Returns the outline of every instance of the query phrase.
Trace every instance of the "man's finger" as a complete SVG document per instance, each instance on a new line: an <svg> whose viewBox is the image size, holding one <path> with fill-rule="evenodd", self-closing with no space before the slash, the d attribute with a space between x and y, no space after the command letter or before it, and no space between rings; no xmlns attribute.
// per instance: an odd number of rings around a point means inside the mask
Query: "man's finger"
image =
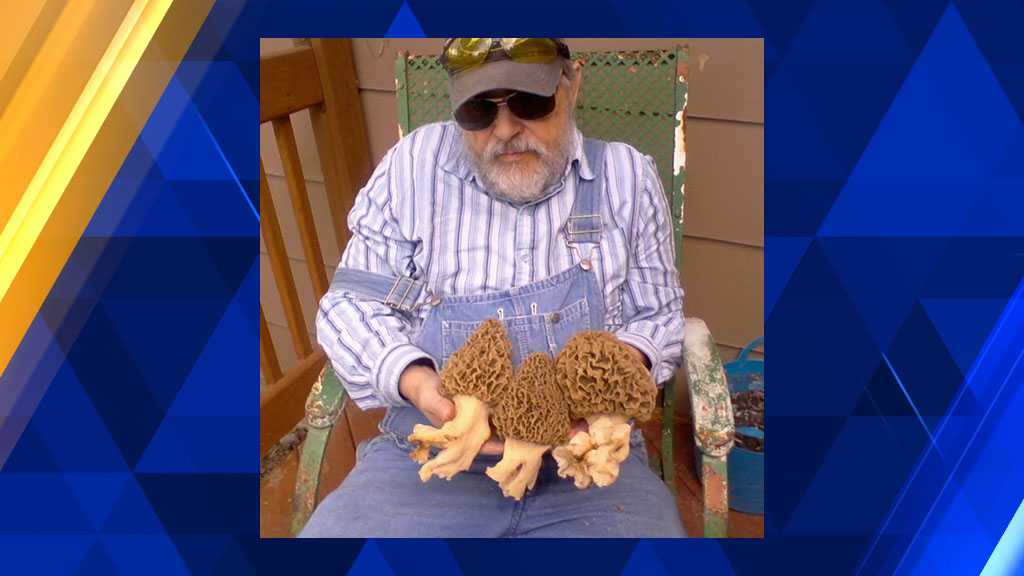
<svg viewBox="0 0 1024 576"><path fill-rule="evenodd" d="M436 392L432 391L426 401L420 409L427 414L429 418L438 420L432 423L438 426L454 418L455 414L454 405L452 401Z"/></svg>
<svg viewBox="0 0 1024 576"><path fill-rule="evenodd" d="M455 417L455 411L454 404L448 399L441 396L438 405L438 411L442 421L447 422Z"/></svg>
<svg viewBox="0 0 1024 576"><path fill-rule="evenodd" d="M485 455L495 455L503 453L504 445L504 441L493 437L483 444L479 453Z"/></svg>

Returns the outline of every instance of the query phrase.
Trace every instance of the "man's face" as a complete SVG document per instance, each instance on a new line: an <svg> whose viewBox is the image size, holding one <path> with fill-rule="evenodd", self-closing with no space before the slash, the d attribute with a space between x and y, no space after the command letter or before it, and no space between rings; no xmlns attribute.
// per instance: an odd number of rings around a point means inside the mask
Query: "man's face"
<svg viewBox="0 0 1024 576"><path fill-rule="evenodd" d="M463 130L464 141L480 180L489 191L514 203L523 203L538 199L561 177L572 149L574 130L573 111L582 76L578 71L571 83L563 76L557 91L555 109L546 117L536 120L523 120L515 116L505 105L499 106L498 115L490 127L478 131ZM478 95L485 98L499 98L509 94L509 90L499 90Z"/></svg>

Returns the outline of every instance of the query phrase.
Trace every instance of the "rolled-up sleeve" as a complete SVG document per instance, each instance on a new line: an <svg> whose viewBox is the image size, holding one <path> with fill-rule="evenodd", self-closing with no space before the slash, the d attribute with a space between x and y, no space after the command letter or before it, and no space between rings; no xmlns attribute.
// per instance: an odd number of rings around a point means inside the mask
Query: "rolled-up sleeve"
<svg viewBox="0 0 1024 576"><path fill-rule="evenodd" d="M632 246L623 294L623 326L615 333L619 339L637 348L650 360L652 377L660 384L672 378L682 362L684 317L683 312L683 295L675 263L675 252L671 214L657 171L651 158L634 152L633 159L635 167L642 175L636 200L637 204L632 229Z"/></svg>
<svg viewBox="0 0 1024 576"><path fill-rule="evenodd" d="M397 311L380 302L342 290L331 289L321 300L316 320L317 339L354 402L362 409L409 405L399 392L399 377L410 363L424 358L438 364L429 354L414 344L410 337L414 318L405 313ZM360 191L348 218L351 235L343 255L341 265L350 268L391 275L412 275L416 272L412 257L418 243L403 236L393 212L397 196L407 184L395 168L396 147L389 151L377 167L366 186Z"/></svg>

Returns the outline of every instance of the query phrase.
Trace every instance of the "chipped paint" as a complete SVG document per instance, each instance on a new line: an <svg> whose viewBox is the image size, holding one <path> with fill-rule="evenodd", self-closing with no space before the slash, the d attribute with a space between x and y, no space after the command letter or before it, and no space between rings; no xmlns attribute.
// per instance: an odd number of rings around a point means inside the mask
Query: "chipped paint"
<svg viewBox="0 0 1024 576"><path fill-rule="evenodd" d="M716 514L726 515L728 495L727 483L723 477L714 470L710 463L705 463L702 467L702 474L705 493L711 511Z"/></svg>
<svg viewBox="0 0 1024 576"><path fill-rule="evenodd" d="M728 518L728 469L726 460L722 458L712 458L705 456L701 459L701 472L704 506L704 537L713 538L718 538L727 536Z"/></svg>
<svg viewBox="0 0 1024 576"><path fill-rule="evenodd" d="M683 266L684 211L686 170L686 110L688 98L687 78L688 74L688 47L680 46L676 48L675 71L675 116L673 140L672 173L672 214L673 218L675 258L677 269L681 270Z"/></svg>
<svg viewBox="0 0 1024 576"><path fill-rule="evenodd" d="M680 186L679 195L680 193L679 214L678 223L681 228L684 224L685 198L685 183Z"/></svg>
<svg viewBox="0 0 1024 576"><path fill-rule="evenodd" d="M701 319L687 317L684 338L684 350L690 386L691 402L694 419L694 439L703 454L715 457L725 457L733 446L735 428L730 397L720 358L707 326Z"/></svg>
<svg viewBox="0 0 1024 576"><path fill-rule="evenodd" d="M321 475L325 458L326 445L331 432L329 428L323 429L309 429L300 456L296 479L295 491L292 501L292 531L295 536L300 532L312 514L317 504L319 493Z"/></svg>
<svg viewBox="0 0 1024 576"><path fill-rule="evenodd" d="M679 110L676 114L676 131L674 143L673 175L679 175L681 170L685 169L686 160L685 143L684 118L684 110ZM687 97L684 94L684 108Z"/></svg>
<svg viewBox="0 0 1024 576"><path fill-rule="evenodd" d="M318 429L329 428L335 424L340 414L345 398L343 386L329 365L322 371L320 376L314 383L305 404L307 426Z"/></svg>

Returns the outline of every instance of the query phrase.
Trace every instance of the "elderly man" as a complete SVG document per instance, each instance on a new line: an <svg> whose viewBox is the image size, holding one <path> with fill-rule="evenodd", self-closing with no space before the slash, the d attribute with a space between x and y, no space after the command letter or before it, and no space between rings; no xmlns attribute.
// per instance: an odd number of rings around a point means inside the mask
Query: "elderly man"
<svg viewBox="0 0 1024 576"><path fill-rule="evenodd" d="M673 496L647 466L642 436L634 429L630 455L612 486L581 490L557 476L554 461L547 455L536 485L520 502L505 497L483 470L498 461L503 442L492 435L470 468L447 482L434 479L422 484L406 438L418 422L438 426L454 417L454 404L439 392L439 371L465 340L470 328L491 317L515 327L514 363L536 350L554 355L574 332L591 329L611 331L644 359L657 383L670 378L681 361L683 321L669 210L653 160L628 145L583 138L574 123L574 109L583 76L563 40L552 38L456 38L447 40L441 60L448 72L454 120L424 126L407 135L387 153L360 194L347 220L352 234L331 289L322 300L317 320L318 338L351 397L361 408L388 407L381 435L360 445L356 465L342 485L324 499L304 529L303 537L676 537L684 535Z"/></svg>

